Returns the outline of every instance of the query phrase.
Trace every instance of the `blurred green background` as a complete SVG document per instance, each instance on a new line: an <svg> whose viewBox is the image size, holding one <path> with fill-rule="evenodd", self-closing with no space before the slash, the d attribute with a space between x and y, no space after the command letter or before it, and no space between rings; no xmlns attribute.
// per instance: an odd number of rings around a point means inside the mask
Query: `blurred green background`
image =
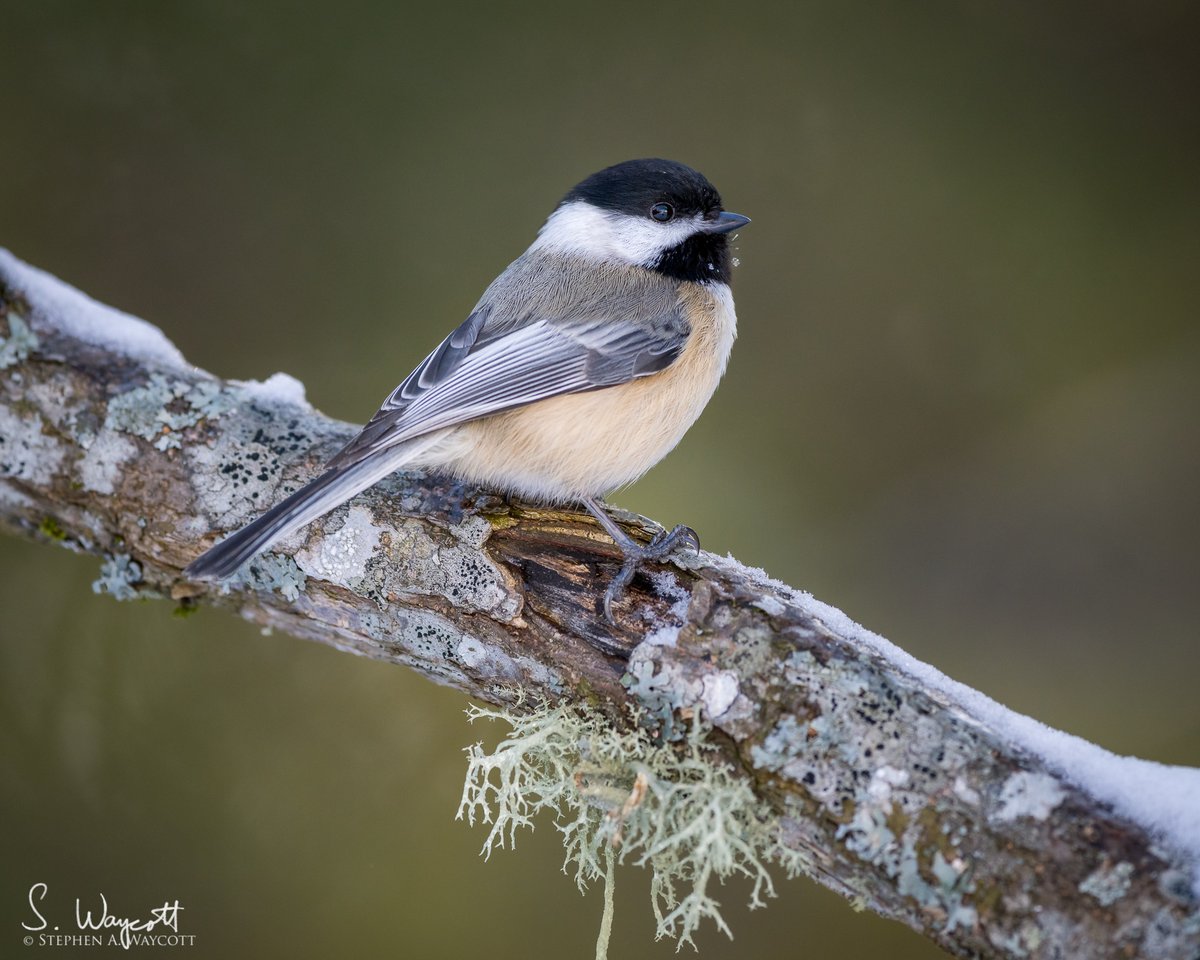
<svg viewBox="0 0 1200 960"><path fill-rule="evenodd" d="M663 155L699 166L754 224L740 235L735 285L742 335L716 400L674 455L615 501L666 523L691 523L706 543L815 593L925 659L1015 708L1120 752L1176 763L1200 764L1197 402L1200 398L1200 126L1196 7L1189 3L899 2L458 5L55 2L0 2L0 244L99 298L158 323L193 362L228 377L294 373L324 412L361 422L528 242L561 193L594 169L632 156ZM560 849L549 824L486 864L475 856L484 834L453 821L469 741L463 697L400 670L258 630L217 611L178 621L167 604L118 604L90 593L96 560L0 540L0 818L0 954L16 956L29 885L48 882L47 914L103 894L125 914L179 897L197 957L590 957L601 905L559 874ZM852 910L813 884L791 881L770 910L749 915L740 885L723 894L736 941L707 931L703 957L934 957L940 953L907 930ZM613 957L668 958L674 945L653 942L644 875L620 874Z"/></svg>

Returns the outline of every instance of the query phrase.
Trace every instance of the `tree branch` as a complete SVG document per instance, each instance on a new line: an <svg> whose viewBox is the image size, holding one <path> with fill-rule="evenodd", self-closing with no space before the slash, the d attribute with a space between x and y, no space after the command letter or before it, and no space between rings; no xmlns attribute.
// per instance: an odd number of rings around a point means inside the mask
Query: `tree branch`
<svg viewBox="0 0 1200 960"><path fill-rule="evenodd" d="M710 553L684 557L636 579L611 627L598 611L604 586L618 567L618 552L586 514L516 503L449 479L397 474L260 558L227 590L181 582L180 570L203 549L309 479L354 429L311 410L296 383L278 375L265 384L226 382L190 366L155 328L92 302L0 250L0 523L10 533L104 556L99 587L120 598L157 596L232 608L249 620L403 666L493 704L513 703L518 691L600 710L624 724L634 703L666 725L702 710L715 728L721 762L732 760L771 810L782 844L804 856L818 881L918 930L958 957L1200 957L1200 915L1196 897L1200 772L1113 757L1085 742L1046 730L919 664L810 597ZM640 517L623 518L643 538L658 528Z"/></svg>

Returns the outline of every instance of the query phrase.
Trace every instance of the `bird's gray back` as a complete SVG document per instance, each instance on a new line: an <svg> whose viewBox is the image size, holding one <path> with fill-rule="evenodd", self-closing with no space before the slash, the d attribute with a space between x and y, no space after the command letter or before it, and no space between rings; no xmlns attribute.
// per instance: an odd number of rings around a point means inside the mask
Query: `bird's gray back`
<svg viewBox="0 0 1200 960"><path fill-rule="evenodd" d="M550 254L540 249L525 252L495 279L483 293L473 312L485 314L479 340L482 344L537 320L578 325L625 322L666 338L688 332L679 307L679 281L641 267L599 262L591 259Z"/></svg>

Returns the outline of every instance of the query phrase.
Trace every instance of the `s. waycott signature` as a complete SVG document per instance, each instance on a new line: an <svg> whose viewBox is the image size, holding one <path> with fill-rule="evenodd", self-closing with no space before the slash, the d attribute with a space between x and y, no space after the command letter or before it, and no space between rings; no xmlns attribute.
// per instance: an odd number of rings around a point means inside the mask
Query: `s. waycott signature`
<svg viewBox="0 0 1200 960"><path fill-rule="evenodd" d="M81 898L75 898L74 922L79 933L61 933L59 924L50 929L51 923L41 911L49 888L45 882L37 882L30 887L28 900L33 922L22 922L22 928L39 936L25 936L25 945L58 946L80 946L119 945L127 949L133 946L193 946L196 934L179 934L180 913L184 909L177 900L165 900L161 906L150 909L148 919L114 915L104 894L99 892L97 902L87 907Z"/></svg>

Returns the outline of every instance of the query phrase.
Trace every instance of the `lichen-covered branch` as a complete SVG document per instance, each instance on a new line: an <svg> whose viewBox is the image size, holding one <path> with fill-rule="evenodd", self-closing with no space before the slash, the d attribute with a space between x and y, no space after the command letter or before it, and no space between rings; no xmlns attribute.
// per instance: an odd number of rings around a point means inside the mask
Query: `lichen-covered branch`
<svg viewBox="0 0 1200 960"><path fill-rule="evenodd" d="M585 514L518 503L442 478L400 473L258 559L227 589L186 583L179 571L205 548L311 477L354 429L311 410L287 377L258 384L227 382L189 366L155 328L98 305L0 251L0 523L10 533L102 556L98 587L120 598L158 596L185 606L225 606L258 623L412 669L492 704L512 704L519 695L604 713L619 730L636 710L667 744L684 740L685 720L700 714L711 727L709 761L729 768L752 789L779 844L818 881L925 934L958 957L1193 958L1200 956L1200 914L1195 891L1200 777L1197 772L1114 758L1081 741L1044 731L921 666L811 598L739 565L708 554L686 556L637 578L609 626L599 609L603 588L618 567L618 551ZM649 521L627 517L635 534L649 535Z"/></svg>

